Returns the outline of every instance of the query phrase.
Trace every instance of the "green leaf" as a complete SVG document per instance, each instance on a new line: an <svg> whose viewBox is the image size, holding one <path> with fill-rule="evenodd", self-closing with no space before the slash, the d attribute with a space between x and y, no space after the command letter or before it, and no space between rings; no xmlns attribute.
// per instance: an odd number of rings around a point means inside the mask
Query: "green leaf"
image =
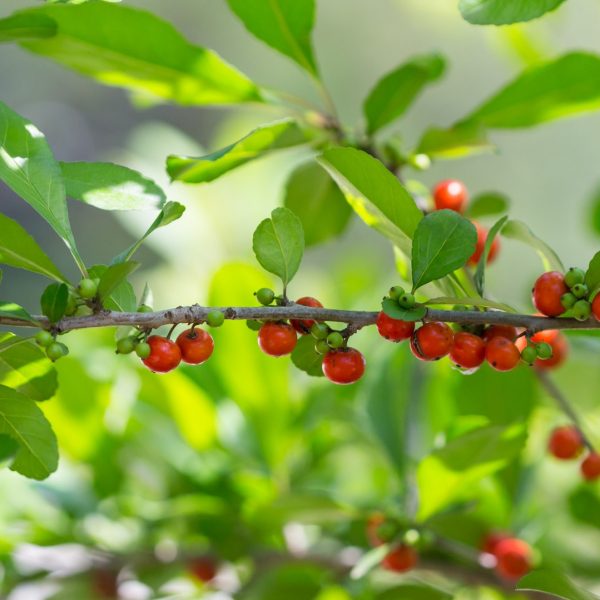
<svg viewBox="0 0 600 600"><path fill-rule="evenodd" d="M472 219L477 219L483 217L493 216L504 213L509 209L509 199L504 195L497 192L484 192L471 199L465 212L465 216Z"/></svg>
<svg viewBox="0 0 600 600"><path fill-rule="evenodd" d="M475 250L477 235L475 227L466 219L454 211L446 210L432 212L421 220L415 232L412 250L412 269L413 289L417 289L429 282L439 279L464 265Z"/></svg>
<svg viewBox="0 0 600 600"><path fill-rule="evenodd" d="M559 572L555 569L549 570L547 569L534 571L528 574L517 583L516 588L519 591L534 591L543 592L565 600L598 600L597 596L577 586L565 575Z"/></svg>
<svg viewBox="0 0 600 600"><path fill-rule="evenodd" d="M593 196L591 200L591 206L589 222L591 226L591 229L596 236L600 236L600 186L594 192Z"/></svg>
<svg viewBox="0 0 600 600"><path fill-rule="evenodd" d="M459 305L492 308L506 312L516 313L519 311L507 304L494 301L485 298L475 297L436 297L426 301L425 305L429 306L434 305Z"/></svg>
<svg viewBox="0 0 600 600"><path fill-rule="evenodd" d="M477 122L467 122L457 124L448 129L433 127L427 130L422 136L415 153L425 154L434 159L455 159L477 154L493 151L495 147L487 138L485 128Z"/></svg>
<svg viewBox="0 0 600 600"><path fill-rule="evenodd" d="M453 596L437 588L423 585L413 584L406 584L408 585L396 586L388 589L376 595L374 600L452 600Z"/></svg>
<svg viewBox="0 0 600 600"><path fill-rule="evenodd" d="M335 147L324 152L317 160L327 170L343 191L349 204L365 223L374 228L388 238L404 253L410 254L412 237L422 216L413 199L394 175L378 160L367 153L353 148Z"/></svg>
<svg viewBox="0 0 600 600"><path fill-rule="evenodd" d="M483 297L485 284L485 272L488 256L493 242L495 238L507 221L509 216L504 216L494 224L488 233L484 247L484 250L477 265L474 277L475 285L478 293Z"/></svg>
<svg viewBox="0 0 600 600"><path fill-rule="evenodd" d="M154 182L136 171L123 166L110 163L88 163L84 162L66 163L60 163L66 189L66 193L68 197L105 210L132 210L161 209L165 203L166 198L162 189Z"/></svg>
<svg viewBox="0 0 600 600"><path fill-rule="evenodd" d="M293 212L286 208L281 207L272 211L271 217L262 221L255 230L253 237L253 250L259 263L263 268L279 277L282 281L285 289L296 273L301 262L304 249L304 236L301 222Z"/></svg>
<svg viewBox="0 0 600 600"><path fill-rule="evenodd" d="M61 282L66 282L67 280L30 235L19 223L0 213L0 230L2 234L0 238L0 262L10 266L27 270Z"/></svg>
<svg viewBox="0 0 600 600"><path fill-rule="evenodd" d="M8 302L0 301L0 316L5 317L21 320L32 323L37 323L33 318L24 308L17 304L13 302Z"/></svg>
<svg viewBox="0 0 600 600"><path fill-rule="evenodd" d="M21 41L31 39L52 37L56 32L56 25L53 20L43 15L33 16L16 14L17 15L3 19L0 23L0 42L4 42Z"/></svg>
<svg viewBox="0 0 600 600"><path fill-rule="evenodd" d="M572 492L568 498L569 510L570 514L579 522L593 527L600 530L600 500L596 492L587 485L584 484Z"/></svg>
<svg viewBox="0 0 600 600"><path fill-rule="evenodd" d="M56 372L52 364L46 357L44 353L38 346L27 339L19 337L11 333L0 333L0 384L14 389L35 401L41 401L49 399L57 392L57 379Z"/></svg>
<svg viewBox="0 0 600 600"><path fill-rule="evenodd" d="M401 307L398 302L389 298L384 298L382 301L382 309L385 314L394 319L406 321L418 321L424 318L427 312L426 306L422 305L416 305L415 307L408 309Z"/></svg>
<svg viewBox="0 0 600 600"><path fill-rule="evenodd" d="M200 183L212 181L224 174L271 151L298 145L308 141L306 136L295 121L287 119L259 127L240 140L228 146L213 153L200 157L171 156L167 157L167 171L172 179L189 183Z"/></svg>
<svg viewBox="0 0 600 600"><path fill-rule="evenodd" d="M103 304L106 309L120 312L136 312L138 306L136 300L135 292L132 285L127 281L122 281L103 302Z"/></svg>
<svg viewBox="0 0 600 600"><path fill-rule="evenodd" d="M79 266L84 266L78 253L69 220L66 202L65 189L59 164L54 158L43 134L31 123L0 102L0 174L0 178L17 194L32 206L50 225L65 242Z"/></svg>
<svg viewBox="0 0 600 600"><path fill-rule="evenodd" d="M56 439L49 423L40 409L32 400L10 388L0 385L0 434L7 434L18 443L19 448L9 468L29 478L40 480L44 479L57 469L58 461L58 452Z"/></svg>
<svg viewBox="0 0 600 600"><path fill-rule="evenodd" d="M66 284L62 283L55 283L49 285L44 291L41 297L40 301L42 313L49 319L51 323L57 323L64 315L67 307L68 299L68 288Z"/></svg>
<svg viewBox="0 0 600 600"><path fill-rule="evenodd" d="M382 545L367 551L353 567L350 573L350 578L356 580L362 578L381 563L390 549L389 544L382 544Z"/></svg>
<svg viewBox="0 0 600 600"><path fill-rule="evenodd" d="M470 489L477 482L503 468L521 452L526 440L526 433L522 425L512 425L508 427L496 426L486 426L453 439L445 446L433 452L422 460L418 466L417 475L420 503L418 514L418 519L423 522L455 501L467 497Z"/></svg>
<svg viewBox="0 0 600 600"><path fill-rule="evenodd" d="M489 128L508 128L527 127L568 116L600 109L600 58L592 53L572 52L553 61L527 69L512 82L478 108L464 120L476 121Z"/></svg>
<svg viewBox="0 0 600 600"><path fill-rule="evenodd" d="M464 19L472 24L483 25L503 25L527 21L537 18L550 11L554 10L564 2L564 0L513 0L509 2L505 0L459 0L459 9Z"/></svg>
<svg viewBox="0 0 600 600"><path fill-rule="evenodd" d="M564 272L564 266L556 253L544 242L533 234L533 233L526 224L518 220L509 220L504 226L500 234L507 238L518 240L529 245L534 248L540 257L544 266L545 270L554 270Z"/></svg>
<svg viewBox="0 0 600 600"><path fill-rule="evenodd" d="M438 79L443 75L445 68L445 60L440 54L429 54L411 59L383 77L370 92L363 105L363 111L367 121L367 131L369 135L393 121L404 113L422 91L426 85Z"/></svg>
<svg viewBox="0 0 600 600"><path fill-rule="evenodd" d="M589 263L585 278L585 282L589 289L591 293L595 292L600 286L600 252L597 252L592 258Z"/></svg>
<svg viewBox="0 0 600 600"><path fill-rule="evenodd" d="M315 18L315 0L227 0L230 8L244 24L248 31L265 43L293 60L312 75L316 76L318 72L317 64L313 55L311 36Z"/></svg>
<svg viewBox="0 0 600 600"><path fill-rule="evenodd" d="M284 199L284 205L295 213L301 221L304 229L306 246L316 245L339 235L344 231L353 212L339 188L324 169L315 162L308 162L297 167L291 175L286 184Z"/></svg>
<svg viewBox="0 0 600 600"><path fill-rule="evenodd" d="M171 24L147 12L124 6L102 2L91 2L79 5L54 5L28 9L16 14L24 21L48 17L56 23L57 31L53 37L35 40L20 40L24 47L105 84L124 88L185 105L225 104L262 101L259 89L247 78L212 51L189 43ZM5 21L0 21L1 28Z"/></svg>
<svg viewBox="0 0 600 600"><path fill-rule="evenodd" d="M101 301L103 301L108 298L119 285L134 271L139 267L139 263L131 261L110 265L102 275L98 287L98 296Z"/></svg>
<svg viewBox="0 0 600 600"><path fill-rule="evenodd" d="M149 235L157 229L166 226L180 218L185 211L185 207L181 204L177 202L167 202L156 218L141 238L126 250L115 257L112 262L114 264L129 261Z"/></svg>
<svg viewBox="0 0 600 600"><path fill-rule="evenodd" d="M323 376L322 368L323 356L315 351L315 339L310 335L305 335L300 337L291 355L291 360L296 367L309 375L318 377Z"/></svg>

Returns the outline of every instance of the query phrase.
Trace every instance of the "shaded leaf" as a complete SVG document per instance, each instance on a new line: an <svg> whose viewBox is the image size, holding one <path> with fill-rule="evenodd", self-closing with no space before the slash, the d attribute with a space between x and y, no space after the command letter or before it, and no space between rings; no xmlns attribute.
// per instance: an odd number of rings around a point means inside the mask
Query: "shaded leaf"
<svg viewBox="0 0 600 600"><path fill-rule="evenodd" d="M493 242L497 235L508 220L508 216L505 216L496 222L490 229L487 236L484 247L484 250L478 262L474 276L475 286L479 294L483 296L485 284L485 271L487 264L488 256Z"/></svg>
<svg viewBox="0 0 600 600"><path fill-rule="evenodd" d="M108 267L101 276L98 288L98 296L101 301L103 301L110 296L113 292L129 275L139 267L139 263L130 261L115 264Z"/></svg>
<svg viewBox="0 0 600 600"><path fill-rule="evenodd" d="M531 572L517 582L516 589L519 591L534 591L543 592L565 600L598 600L597 596L575 585L566 575L555 570L544 569Z"/></svg>
<svg viewBox="0 0 600 600"><path fill-rule="evenodd" d="M588 268L586 272L585 278L585 282L589 289L591 293L595 292L600 286L600 252L597 252L592 258L589 263Z"/></svg>
<svg viewBox="0 0 600 600"><path fill-rule="evenodd" d="M537 18L550 11L554 10L564 2L564 0L513 0L509 2L505 0L459 0L459 9L464 19L472 24L483 25L503 25L527 21Z"/></svg>
<svg viewBox="0 0 600 600"><path fill-rule="evenodd" d="M394 319L397 319L405 321L418 321L424 318L427 312L426 306L422 305L416 305L415 307L408 309L401 307L398 302L390 298L384 298L382 301L382 309L385 314Z"/></svg>
<svg viewBox="0 0 600 600"><path fill-rule="evenodd" d="M43 15L32 16L17 14L0 21L0 42L22 41L30 39L43 38L52 37L56 32L56 23L51 19Z"/></svg>
<svg viewBox="0 0 600 600"><path fill-rule="evenodd" d="M323 356L315 351L315 339L310 335L305 335L300 337L291 355L291 360L296 367L311 376L319 377L323 376L322 368Z"/></svg>
<svg viewBox="0 0 600 600"><path fill-rule="evenodd" d="M16 319L32 323L37 323L33 318L24 308L17 304L13 302L8 302L0 301L0 316L5 317Z"/></svg>
<svg viewBox="0 0 600 600"><path fill-rule="evenodd" d="M509 199L504 195L497 192L484 192L471 199L465 211L465 216L475 219L497 215L506 212L509 207Z"/></svg>
<svg viewBox="0 0 600 600"><path fill-rule="evenodd" d="M55 283L49 285L42 294L40 301L42 313L49 319L51 323L56 323L64 316L67 306L69 293L67 285L63 283Z"/></svg>
<svg viewBox="0 0 600 600"><path fill-rule="evenodd" d="M420 139L416 152L421 154L425 154L434 159L455 159L486 152L494 151L495 147L487 138L485 128L477 122L467 122L457 124L447 129L435 127L429 128Z"/></svg>

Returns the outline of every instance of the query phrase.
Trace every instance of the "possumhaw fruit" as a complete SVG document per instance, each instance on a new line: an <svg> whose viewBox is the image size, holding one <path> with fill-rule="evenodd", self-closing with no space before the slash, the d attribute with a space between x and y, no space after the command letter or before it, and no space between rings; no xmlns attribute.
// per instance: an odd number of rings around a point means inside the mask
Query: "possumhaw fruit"
<svg viewBox="0 0 600 600"><path fill-rule="evenodd" d="M565 310L561 302L562 296L568 292L563 273L555 271L550 271L542 274L535 282L532 292L532 297L533 303L537 310L544 315L553 317L562 314Z"/></svg>
<svg viewBox="0 0 600 600"><path fill-rule="evenodd" d="M273 322L266 322L260 329L258 333L258 342L262 351L271 356L279 357L289 354L294 350L297 342L297 334L293 327L287 323Z"/></svg>
<svg viewBox="0 0 600 600"><path fill-rule="evenodd" d="M364 373L366 362L363 355L357 350L353 348L340 348L328 352L324 357L322 367L323 374L334 383L344 385L353 383L360 379Z"/></svg>
<svg viewBox="0 0 600 600"><path fill-rule="evenodd" d="M548 449L553 456L561 460L569 460L577 458L581 453L583 449L583 441L580 433L576 427L571 425L566 425L555 428L552 432L548 444Z"/></svg>
<svg viewBox="0 0 600 600"><path fill-rule="evenodd" d="M312 326L316 321L309 319L299 320L301 319L290 319L290 323L295 330L302 335L305 335L309 333ZM304 306L318 308L322 308L323 306L320 301L315 298L306 296L298 299L296 303Z"/></svg>
<svg viewBox="0 0 600 600"><path fill-rule="evenodd" d="M189 364L198 365L204 363L211 355L214 349L214 342L212 336L204 330L199 328L191 328L182 332L177 338L176 342L180 349L182 360Z"/></svg>
<svg viewBox="0 0 600 600"><path fill-rule="evenodd" d="M506 338L501 336L496 336L487 343L485 357L488 363L497 371L507 371L511 370L517 366L521 357L520 351L517 346L513 342Z"/></svg>
<svg viewBox="0 0 600 600"><path fill-rule="evenodd" d="M436 185L433 191L433 198L436 210L440 210L447 209L462 213L464 210L468 201L468 192L465 185L458 180L448 179L440 182Z"/></svg>
<svg viewBox="0 0 600 600"><path fill-rule="evenodd" d="M178 345L171 340L165 337L157 335L154 335L147 338L147 343L150 347L150 353L148 357L143 359L143 363L151 370L155 372L164 373L168 372L176 368L181 361L181 352Z"/></svg>
<svg viewBox="0 0 600 600"><path fill-rule="evenodd" d="M386 339L393 342L398 342L410 338L414 331L415 327L415 323L410 321L405 321L390 317L381 310L377 318L376 324L379 334Z"/></svg>
<svg viewBox="0 0 600 600"><path fill-rule="evenodd" d="M421 360L426 361L438 360L449 353L452 346L454 334L452 330L446 323L440 322L431 322L425 324L415 331L411 339L411 349L414 355Z"/></svg>

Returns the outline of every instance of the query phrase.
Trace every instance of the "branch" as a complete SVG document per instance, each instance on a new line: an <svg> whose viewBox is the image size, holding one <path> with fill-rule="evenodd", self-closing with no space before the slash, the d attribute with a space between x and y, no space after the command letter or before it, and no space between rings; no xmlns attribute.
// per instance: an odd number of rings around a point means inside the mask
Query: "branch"
<svg viewBox="0 0 600 600"><path fill-rule="evenodd" d="M171 324L204 322L209 312L213 310L221 310L227 320L265 320L310 319L322 322L326 321L346 323L352 333L365 326L374 324L379 313L374 311L356 311L306 307L302 305L293 304L288 306L258 307L205 307L197 305L173 308L162 311L143 313L137 313L102 311L90 316L78 317L66 317L53 326L44 316L33 316L38 324L6 316L0 316L0 325L23 327L40 327L62 333L72 330L116 326L132 326L149 329ZM600 329L600 323L594 319L583 321L567 318L552 318L496 311L464 311L428 309L423 322L441 321L465 325L509 325L526 328L532 333L543 330L554 329Z"/></svg>

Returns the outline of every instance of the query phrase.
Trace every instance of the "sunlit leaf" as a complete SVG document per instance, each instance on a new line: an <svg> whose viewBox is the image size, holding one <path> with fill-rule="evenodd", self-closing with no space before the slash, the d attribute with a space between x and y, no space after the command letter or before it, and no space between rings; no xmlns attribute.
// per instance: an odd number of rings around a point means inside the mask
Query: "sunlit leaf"
<svg viewBox="0 0 600 600"><path fill-rule="evenodd" d="M566 0L512 0L508 2L504 0L459 0L459 9L464 19L473 24L484 25L503 25L527 21L537 18L561 5Z"/></svg>

